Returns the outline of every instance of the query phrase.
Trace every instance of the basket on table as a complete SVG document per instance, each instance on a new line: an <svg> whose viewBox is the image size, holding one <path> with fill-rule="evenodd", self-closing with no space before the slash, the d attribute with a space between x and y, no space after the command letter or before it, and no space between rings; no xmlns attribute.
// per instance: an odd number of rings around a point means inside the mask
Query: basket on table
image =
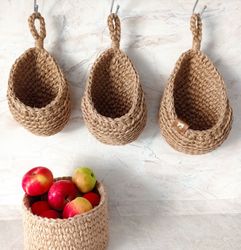
<svg viewBox="0 0 241 250"><path fill-rule="evenodd" d="M97 182L96 188L101 197L99 205L88 212L66 219L51 219L45 218L35 215L31 212L31 198L25 194L23 201L23 217L24 239L24 249L27 250L97 250L103 250L107 248L109 237L108 220L107 197L105 189L102 183ZM62 179L71 179L71 177L56 178L55 181Z"/></svg>
<svg viewBox="0 0 241 250"><path fill-rule="evenodd" d="M202 154L213 150L222 144L227 137L231 129L232 121L232 110L229 104L225 86L223 79L209 58L204 53L200 51L200 47L202 34L202 26L200 14L193 14L191 18L191 30L193 34L193 48L182 54L177 62L173 72L170 77L164 92L160 107L159 116L159 120L161 132L168 143L175 149L182 152L190 154Z"/></svg>
<svg viewBox="0 0 241 250"><path fill-rule="evenodd" d="M35 40L35 47L27 50L18 58L12 67L9 78L8 93L7 92L9 107L11 112L16 121L34 134L38 135L47 136L52 135L62 130L68 121L70 116L71 103L70 102L70 93L68 84L61 70L54 59L43 47L44 38L46 37L45 22L40 13L33 13L28 19L30 30ZM35 22L37 18L40 23L40 32L36 31Z"/></svg>
<svg viewBox="0 0 241 250"><path fill-rule="evenodd" d="M126 54L119 49L121 30L119 17L115 14L110 14L108 18L108 24L112 41L112 47L101 54L92 67L90 75L88 79L86 88L82 102L82 111L84 120L90 132L100 141L107 144L119 145L129 143L135 140L140 135L146 124L146 118L147 114L145 100L143 91L139 81L139 77L132 63Z"/></svg>

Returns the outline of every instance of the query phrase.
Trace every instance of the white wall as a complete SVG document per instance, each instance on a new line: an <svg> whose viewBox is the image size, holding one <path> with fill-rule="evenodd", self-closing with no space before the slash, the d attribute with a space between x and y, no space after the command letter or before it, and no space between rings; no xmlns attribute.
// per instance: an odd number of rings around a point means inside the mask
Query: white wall
<svg viewBox="0 0 241 250"><path fill-rule="evenodd" d="M138 140L129 145L121 147L107 146L100 143L91 136L84 125L80 109L80 103L88 72L95 59L102 51L110 46L109 34L106 23L111 1L103 0L65 0L38 1L40 11L45 18L47 31L45 47L57 60L63 69L71 86L73 101L73 110L70 122L63 132L48 138L35 137L14 121L8 109L6 94L9 71L16 58L35 43L27 26L27 18L33 11L33 1L19 0L2 0L0 10L0 187L0 220L10 220L19 219L22 194L21 177L29 169L38 165L48 166L56 176L70 175L75 167L87 164L94 169L99 179L104 181L109 190L111 221L111 242L110 249L159 249L161 237L164 249L201 249L237 249L230 247L231 242L238 242L241 237L229 230L238 231L239 226L230 216L234 214L240 219L241 205L241 50L241 0L220 1L216 0L202 1L198 6L199 10L205 3L209 6L203 16L203 37L202 48L214 62L225 80L234 114L233 129L227 141L218 149L210 154L199 156L190 156L178 153L171 148L160 135L157 120L157 116L160 98L166 82L180 54L191 47L192 39L189 24L194 0L172 0L168 1L152 0L119 1L121 5L119 14L122 22L122 34L121 47L126 51L138 70L146 94L148 107L148 125ZM225 237L232 240L223 241ZM219 231L224 227L226 231Z"/></svg>

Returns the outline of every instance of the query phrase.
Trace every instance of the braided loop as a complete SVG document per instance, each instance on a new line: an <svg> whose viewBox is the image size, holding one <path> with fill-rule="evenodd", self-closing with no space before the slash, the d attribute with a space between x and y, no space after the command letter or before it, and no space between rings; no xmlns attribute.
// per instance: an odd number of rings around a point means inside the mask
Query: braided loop
<svg viewBox="0 0 241 250"><path fill-rule="evenodd" d="M40 49L43 49L43 42L46 36L45 22L43 17L42 17L40 13L34 13L29 17L28 21L30 30L35 40L35 46ZM35 21L37 18L40 22L40 31L38 32L35 26Z"/></svg>
<svg viewBox="0 0 241 250"><path fill-rule="evenodd" d="M121 29L120 20L117 14L113 13L109 15L108 20L108 25L112 42L112 47L115 48L119 49L120 45Z"/></svg>
<svg viewBox="0 0 241 250"><path fill-rule="evenodd" d="M193 50L200 50L201 45L202 33L202 25L201 18L200 14L193 14L191 18L190 24L190 28L192 32L193 36L193 44L192 46Z"/></svg>

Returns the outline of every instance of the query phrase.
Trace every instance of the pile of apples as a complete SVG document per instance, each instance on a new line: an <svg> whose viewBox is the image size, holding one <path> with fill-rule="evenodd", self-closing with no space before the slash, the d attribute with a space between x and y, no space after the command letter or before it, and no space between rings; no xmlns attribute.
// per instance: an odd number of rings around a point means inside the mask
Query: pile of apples
<svg viewBox="0 0 241 250"><path fill-rule="evenodd" d="M60 218L67 218L87 212L99 204L100 200L100 196L96 188L96 178L92 170L89 168L84 167L76 168L72 176L72 180L60 180L54 181L52 172L47 167L35 167L27 172L23 177L22 182L22 187L26 194L32 198L31 210L33 214L43 217L55 219Z"/></svg>

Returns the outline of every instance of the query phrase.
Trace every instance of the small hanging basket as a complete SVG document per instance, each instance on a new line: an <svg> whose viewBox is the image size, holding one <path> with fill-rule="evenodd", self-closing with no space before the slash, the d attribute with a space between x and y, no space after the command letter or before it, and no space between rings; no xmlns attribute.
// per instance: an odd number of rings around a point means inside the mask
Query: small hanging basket
<svg viewBox="0 0 241 250"><path fill-rule="evenodd" d="M27 250L97 250L103 250L107 248L109 237L108 219L107 198L106 192L103 184L97 182L97 189L101 197L100 204L88 212L83 214L66 219L51 219L45 218L35 215L31 212L31 197L25 195L23 199L23 218L24 240L24 249ZM55 179L56 181L62 179L72 179L68 177L64 177Z"/></svg>
<svg viewBox="0 0 241 250"><path fill-rule="evenodd" d="M160 119L160 129L167 142L175 149L182 152L190 154L202 154L213 150L223 143L227 137L231 129L232 121L232 110L229 103L224 82L221 76L209 58L205 54L200 51L201 38L202 34L202 26L200 14L193 14L191 18L191 30L193 34L193 48L182 54L177 62L174 70L168 81L161 103L159 115Z"/></svg>
<svg viewBox="0 0 241 250"><path fill-rule="evenodd" d="M23 126L34 134L38 135L47 136L52 135L62 130L68 121L70 116L70 110L71 108L69 86L61 70L53 58L43 47L43 42L46 34L44 18L38 13L34 13L29 18L29 26L36 43L34 48L29 49L17 59L11 70L10 75L8 89L8 101L10 110L14 118ZM40 22L40 32L38 33L35 27L35 21L37 18Z"/></svg>
<svg viewBox="0 0 241 250"><path fill-rule="evenodd" d="M130 143L136 139L145 127L147 114L144 95L142 88L139 82L139 77L128 56L119 49L120 39L120 34L121 30L119 17L115 14L110 14L108 18L108 24L112 41L112 47L101 54L94 64L91 71L87 84L86 90L82 102L82 111L84 120L90 132L100 141L107 144L117 145Z"/></svg>

